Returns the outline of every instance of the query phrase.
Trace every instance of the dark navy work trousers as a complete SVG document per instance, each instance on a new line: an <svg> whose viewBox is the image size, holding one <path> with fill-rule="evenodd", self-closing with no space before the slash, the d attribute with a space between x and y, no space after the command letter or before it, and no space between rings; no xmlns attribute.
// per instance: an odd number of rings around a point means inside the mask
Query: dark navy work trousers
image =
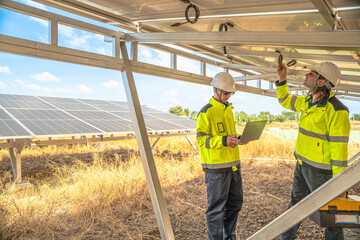
<svg viewBox="0 0 360 240"><path fill-rule="evenodd" d="M332 178L332 170L325 170L313 167L303 162L301 166L297 161L294 173L293 186L291 196L291 200L288 209L290 208L300 201L308 195L327 181ZM325 228L325 240L343 240L344 238L343 232L342 228ZM281 240L286 240L295 239L297 235L297 231L301 223L299 223L290 229L286 232L281 235Z"/></svg>
<svg viewBox="0 0 360 240"><path fill-rule="evenodd" d="M205 180L207 187L207 200L208 202L206 215L208 228L208 235L210 240L236 239L235 232L238 214L241 209L243 201L243 192L241 172L240 167L235 171L232 170L223 172L205 172Z"/></svg>

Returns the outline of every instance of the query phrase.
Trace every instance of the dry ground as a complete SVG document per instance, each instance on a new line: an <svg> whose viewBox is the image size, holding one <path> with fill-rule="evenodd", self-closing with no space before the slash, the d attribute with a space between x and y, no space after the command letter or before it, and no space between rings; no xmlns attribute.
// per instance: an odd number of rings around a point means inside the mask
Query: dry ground
<svg viewBox="0 0 360 240"><path fill-rule="evenodd" d="M54 206L45 216L35 213L23 212L22 208L18 206L16 221L10 215L8 204L17 207L21 201L31 201L31 195L40 190L39 186L47 182L49 186L54 185L59 174L54 166L58 164L72 166L78 164L79 158L86 165L94 164L96 158L91 152L68 154L64 153L44 154L40 156L27 155L24 159L23 174L24 178L29 180L36 186L30 192L16 193L13 199L3 190L0 205L0 239L149 239L160 239L155 217L148 191L145 183L140 183L135 192L126 197L116 197L110 201L99 203L89 199L81 205L77 205L78 210L70 209L58 209ZM245 239L253 234L265 225L285 211L289 201L291 188L294 163L278 162L274 163L254 161L242 162L242 173L244 189L244 205L238 220L237 234L240 239ZM206 189L202 172L197 170L190 170L197 174L185 181L174 182L168 184L162 178L163 192L168 208L172 225L176 238L181 240L186 239L207 239L207 234L205 214L206 206ZM299 239L323 239L323 230L308 219L302 225L299 232ZM137 153L130 149L118 149L101 150L104 161L113 161L115 155L120 160L120 164ZM178 152L170 158L158 152L154 154L158 162L172 161L176 172L176 166L199 156ZM4 156L0 162L0 175L10 174L11 169L8 159ZM360 195L360 186L356 185L349 193ZM351 239L360 239L359 235L349 230L346 235L355 235ZM46 198L48 206L51 198ZM143 174L140 167L139 174Z"/></svg>

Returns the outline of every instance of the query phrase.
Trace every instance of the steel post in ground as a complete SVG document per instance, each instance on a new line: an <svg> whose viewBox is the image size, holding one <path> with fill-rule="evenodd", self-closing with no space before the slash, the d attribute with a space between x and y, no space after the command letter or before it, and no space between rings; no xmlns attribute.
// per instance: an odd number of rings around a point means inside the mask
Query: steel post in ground
<svg viewBox="0 0 360 240"><path fill-rule="evenodd" d="M170 219L163 195L155 164L143 116L137 92L131 66L126 47L125 42L120 42L120 47L124 63L124 69L122 72L123 81L131 116L133 122L139 149L149 189L150 195L154 209L160 233L162 239L172 240L175 239L171 224Z"/></svg>

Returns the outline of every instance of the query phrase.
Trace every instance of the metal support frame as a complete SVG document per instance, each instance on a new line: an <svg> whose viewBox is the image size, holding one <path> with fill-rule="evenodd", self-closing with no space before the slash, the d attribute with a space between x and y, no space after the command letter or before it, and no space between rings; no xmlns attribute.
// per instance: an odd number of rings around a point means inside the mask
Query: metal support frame
<svg viewBox="0 0 360 240"><path fill-rule="evenodd" d="M9 148L9 153L12 169L13 171L14 181L16 184L20 184L22 182L21 165L21 152L23 148L25 141L26 140L20 139L15 141L15 148Z"/></svg>
<svg viewBox="0 0 360 240"><path fill-rule="evenodd" d="M301 201L288 210L247 239L250 240L266 240L275 238L301 221L344 192L356 184L360 182L360 177L359 173L360 169L360 157L359 153L354 156L358 160L349 166L336 176L328 181Z"/></svg>
<svg viewBox="0 0 360 240"><path fill-rule="evenodd" d="M153 149L156 144L160 139L162 137L158 137L154 142L151 147Z"/></svg>
<svg viewBox="0 0 360 240"><path fill-rule="evenodd" d="M195 146L191 140L188 135L185 135L186 138L192 147L195 151L197 150Z"/></svg>
<svg viewBox="0 0 360 240"><path fill-rule="evenodd" d="M123 81L129 107L134 126L139 149L147 181L151 198L160 232L161 238L170 240L175 239L166 205L161 188L149 140L147 136L146 128L134 80L131 66L126 47L125 42L120 42L120 46L125 68L122 74Z"/></svg>
<svg viewBox="0 0 360 240"><path fill-rule="evenodd" d="M175 43L198 44L234 44L267 45L289 47L294 46L298 47L323 48L331 48L341 50L360 50L360 44L359 39L360 33L357 29L352 31L303 31L300 35L298 32L288 31L264 31L244 32L240 31L224 32L174 32L140 33L125 34L125 41L135 41L147 43Z"/></svg>

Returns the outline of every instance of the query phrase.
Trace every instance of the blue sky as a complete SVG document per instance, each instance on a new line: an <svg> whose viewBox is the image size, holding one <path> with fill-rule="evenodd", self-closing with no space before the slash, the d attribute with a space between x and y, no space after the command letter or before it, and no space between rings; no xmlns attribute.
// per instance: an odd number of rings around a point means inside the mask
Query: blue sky
<svg viewBox="0 0 360 240"><path fill-rule="evenodd" d="M121 73L117 71L60 62L4 53L0 53L0 93L79 98L126 101L122 80ZM197 111L207 103L213 92L211 87L207 86L134 73L134 76L141 104L149 106L166 112L171 107L179 105ZM6 10L0 8L0 34L12 36L49 44L49 25L47 21ZM71 48L108 55L112 54L112 44L105 42L103 36L91 33L61 25L59 29L59 46ZM277 99L241 92L237 92L230 100L234 106L236 111L244 111L250 114L257 114L263 111L269 111L273 114L277 114L284 110L279 104ZM156 51L146 47L139 47L139 61L158 64L166 67L170 67L170 54L160 51ZM19 0L19 2L43 9L102 26L103 24L54 9L29 0ZM200 74L200 64L185 58L178 58L178 69ZM360 102L342 101L350 108L350 114L360 113ZM207 75L212 76L223 69L215 67L207 67ZM113 27L114 30L119 30Z"/></svg>

